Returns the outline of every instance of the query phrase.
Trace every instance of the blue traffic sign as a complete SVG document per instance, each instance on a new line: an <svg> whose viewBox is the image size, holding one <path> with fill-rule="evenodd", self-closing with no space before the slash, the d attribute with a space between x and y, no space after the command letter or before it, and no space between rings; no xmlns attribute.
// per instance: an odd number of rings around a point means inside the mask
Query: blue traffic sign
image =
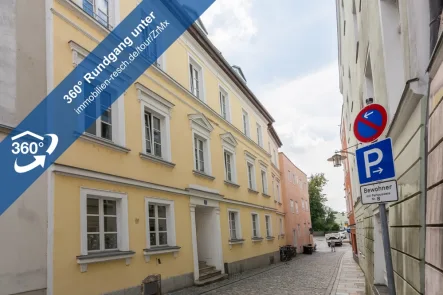
<svg viewBox="0 0 443 295"><path fill-rule="evenodd" d="M361 185L369 183L388 179L395 178L395 169L391 137L356 150L356 158L359 180Z"/></svg>
<svg viewBox="0 0 443 295"><path fill-rule="evenodd" d="M387 113L385 109L382 105L376 104L370 104L361 110L357 115L354 122L354 132L355 136L360 142L367 143L372 142L382 135L387 123Z"/></svg>

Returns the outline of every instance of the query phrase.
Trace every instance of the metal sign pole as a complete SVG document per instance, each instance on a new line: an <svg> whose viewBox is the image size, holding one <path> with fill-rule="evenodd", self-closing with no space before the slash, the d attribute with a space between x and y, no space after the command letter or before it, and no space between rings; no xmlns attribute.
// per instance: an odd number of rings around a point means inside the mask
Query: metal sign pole
<svg viewBox="0 0 443 295"><path fill-rule="evenodd" d="M386 208L384 203L380 203L379 208L380 218L382 230L382 236L383 244L385 259L387 277L388 283L389 295L396 295L393 268L392 262L391 251L389 236L389 232L387 219L386 212Z"/></svg>

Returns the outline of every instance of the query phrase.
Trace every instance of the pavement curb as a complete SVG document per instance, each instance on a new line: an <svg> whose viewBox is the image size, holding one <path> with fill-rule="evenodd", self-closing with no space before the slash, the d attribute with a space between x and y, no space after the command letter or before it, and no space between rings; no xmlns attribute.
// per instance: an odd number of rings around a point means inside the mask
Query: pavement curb
<svg viewBox="0 0 443 295"><path fill-rule="evenodd" d="M343 258L346 252L343 252L337 264L338 268L338 270L336 266L335 270L336 269L334 273L331 278L331 280L325 293L325 295L329 295L333 294L332 292L337 289L340 275L342 267L342 264Z"/></svg>

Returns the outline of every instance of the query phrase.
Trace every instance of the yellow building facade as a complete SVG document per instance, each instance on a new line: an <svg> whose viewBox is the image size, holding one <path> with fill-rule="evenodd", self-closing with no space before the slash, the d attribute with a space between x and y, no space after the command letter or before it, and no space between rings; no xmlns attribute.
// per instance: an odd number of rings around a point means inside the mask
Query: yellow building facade
<svg viewBox="0 0 443 295"><path fill-rule="evenodd" d="M48 294L131 294L139 289L143 279L152 274L161 274L163 292L222 278L229 274L276 262L280 246L285 244L284 216L281 196L278 151L281 143L272 126L274 120L248 88L240 68L230 66L207 38L204 26L199 21L190 28L111 106L58 160L49 170L48 222L49 226L48 262ZM84 0L53 0L49 21L52 32L50 36L53 84L57 85L137 4L135 0L88 1Z"/></svg>

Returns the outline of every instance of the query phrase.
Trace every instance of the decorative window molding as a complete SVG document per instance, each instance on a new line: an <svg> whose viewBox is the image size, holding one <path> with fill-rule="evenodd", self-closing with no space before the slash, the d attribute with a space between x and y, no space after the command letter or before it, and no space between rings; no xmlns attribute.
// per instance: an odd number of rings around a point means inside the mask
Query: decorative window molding
<svg viewBox="0 0 443 295"><path fill-rule="evenodd" d="M194 170L199 173L207 175L211 177L212 171L211 157L210 138L210 133L212 132L213 128L208 119L202 114L193 114L188 116L191 122L192 136L193 152L194 166Z"/></svg>
<svg viewBox="0 0 443 295"><path fill-rule="evenodd" d="M124 98L124 94L122 94L102 115L98 117L92 125L85 129L84 136L96 137L105 141L112 142L122 147L125 147L125 123ZM88 56L90 52L81 46L71 40L68 45L71 46L73 66L76 67ZM96 103L94 103L96 110L92 110L91 106L85 109L85 117L90 113L89 117L95 117L95 114L100 112L100 102L109 98L105 94L109 92L104 91L95 99ZM94 87L87 83L84 83L82 87ZM116 79L124 79L123 75ZM89 58L99 58L94 55ZM112 73L105 69L105 72ZM85 88L82 93L86 93Z"/></svg>
<svg viewBox="0 0 443 295"><path fill-rule="evenodd" d="M189 76L189 91L198 99L204 102L205 102L204 74L203 69L203 68L188 52Z"/></svg>
<svg viewBox="0 0 443 295"><path fill-rule="evenodd" d="M171 148L171 141L170 122L173 104L147 88L138 82L135 84L137 91L139 101L141 105L142 142L142 153L146 156L172 163Z"/></svg>
<svg viewBox="0 0 443 295"><path fill-rule="evenodd" d="M145 204L146 228L146 249L144 249L145 261L150 262L150 256L159 254L170 253L174 253L174 258L180 249L176 244L175 219L174 201L164 199L145 197Z"/></svg>
<svg viewBox="0 0 443 295"><path fill-rule="evenodd" d="M129 250L128 215L128 209L127 194L85 188L81 188L80 193L80 201L81 255L77 256L77 262L81 268L81 272L87 272L87 264L118 259L127 259L125 263L130 264L130 258L136 253Z"/></svg>

